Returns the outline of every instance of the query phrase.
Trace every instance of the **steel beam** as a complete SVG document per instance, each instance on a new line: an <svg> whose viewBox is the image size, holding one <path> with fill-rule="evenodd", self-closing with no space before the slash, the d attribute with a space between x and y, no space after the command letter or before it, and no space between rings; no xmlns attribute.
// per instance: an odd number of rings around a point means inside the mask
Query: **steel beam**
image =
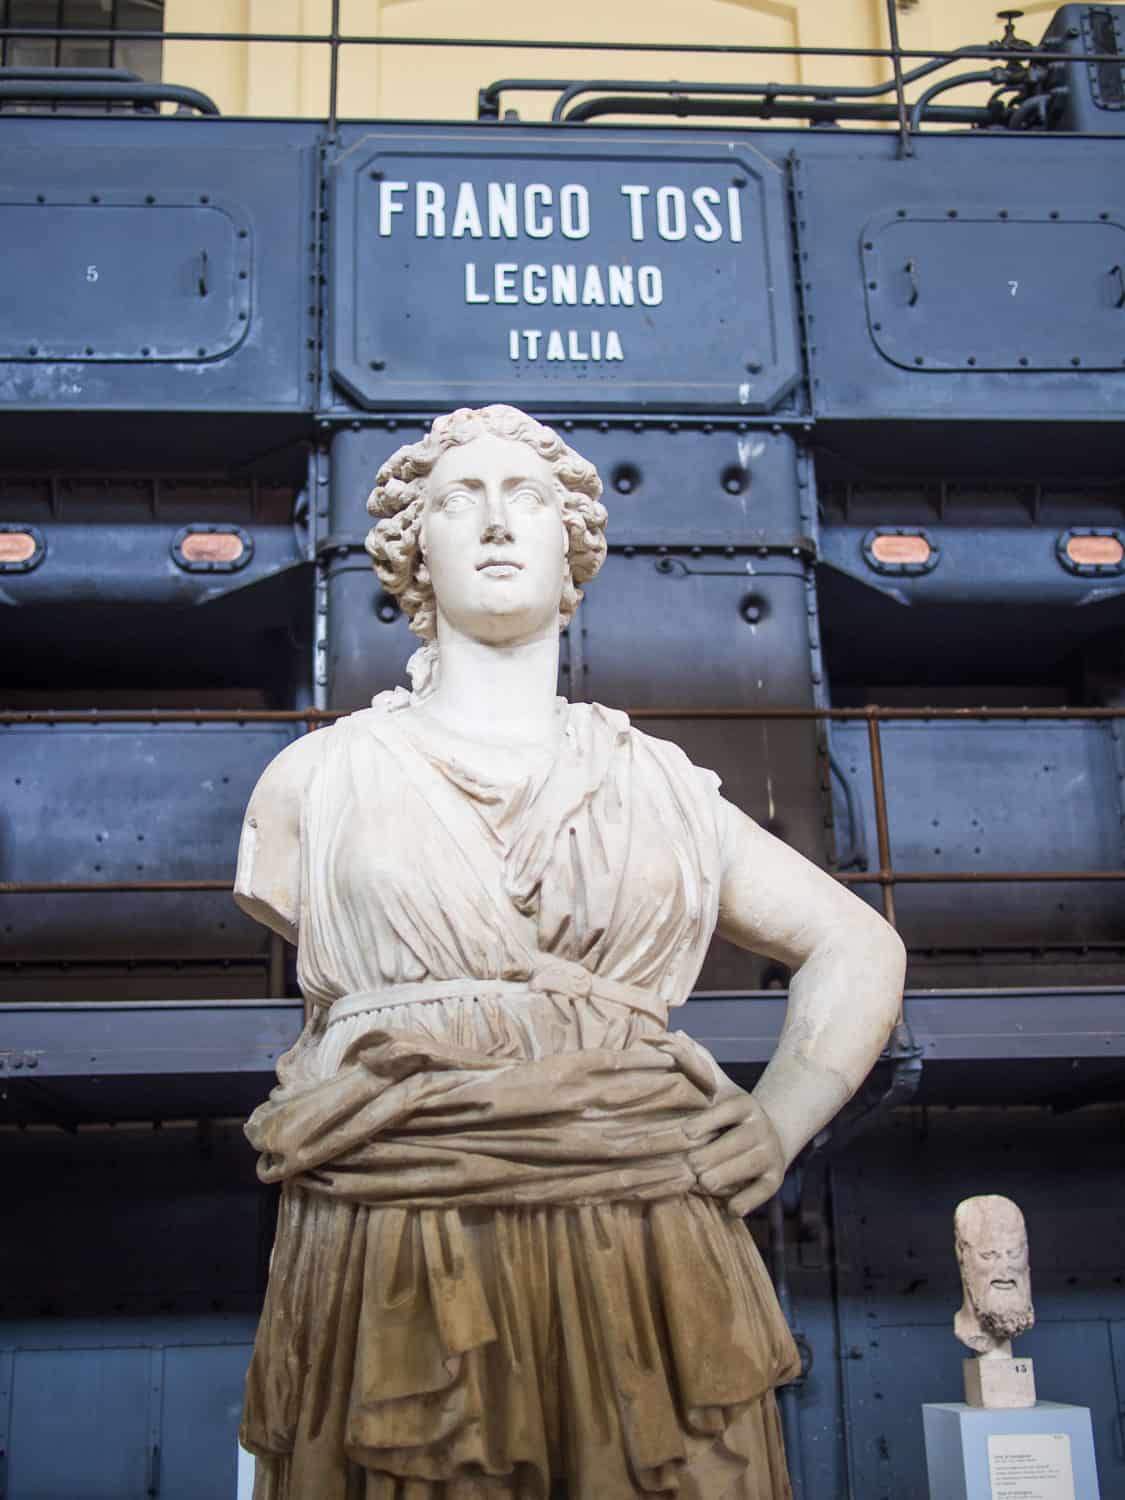
<svg viewBox="0 0 1125 1500"><path fill-rule="evenodd" d="M0 1076L8 1081L124 1077L204 1076L272 1073L278 1056L298 1037L303 1010L300 1000L256 1001L24 1003L0 1007ZM1082 988L921 990L907 992L904 1012L927 1064L994 1060L1016 1062L1056 1059L1125 1058L1125 989L1107 986ZM700 993L672 1015L672 1025L702 1042L724 1065L751 1066L767 1062L778 1040L786 1002L784 991Z"/></svg>

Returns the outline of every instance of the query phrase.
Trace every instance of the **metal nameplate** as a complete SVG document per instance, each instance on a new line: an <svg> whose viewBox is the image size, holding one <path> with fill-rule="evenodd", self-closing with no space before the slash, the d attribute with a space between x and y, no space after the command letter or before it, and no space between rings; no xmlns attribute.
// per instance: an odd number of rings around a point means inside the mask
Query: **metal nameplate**
<svg viewBox="0 0 1125 1500"><path fill-rule="evenodd" d="M572 145L506 129L498 139L392 134L367 134L335 163L331 180L332 263L331 370L336 383L361 407L404 407L515 399L526 405L770 411L796 382L799 368L782 172L744 143L720 138L691 143L582 139Z"/></svg>

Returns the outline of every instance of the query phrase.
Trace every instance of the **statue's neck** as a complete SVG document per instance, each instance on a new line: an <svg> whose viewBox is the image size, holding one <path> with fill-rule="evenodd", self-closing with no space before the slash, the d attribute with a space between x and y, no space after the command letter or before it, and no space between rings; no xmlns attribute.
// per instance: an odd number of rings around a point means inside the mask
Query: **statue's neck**
<svg viewBox="0 0 1125 1500"><path fill-rule="evenodd" d="M960 1342L982 1357L1011 1357L1011 1345L1010 1340L997 1339L983 1328L972 1305L966 1296L954 1319L954 1333Z"/></svg>
<svg viewBox="0 0 1125 1500"><path fill-rule="evenodd" d="M517 744L540 744L558 733L557 696L559 641L556 627L552 628L526 641L498 645L482 642L448 628L439 630L440 664L436 688L425 700L427 715L455 734L478 740Z"/></svg>

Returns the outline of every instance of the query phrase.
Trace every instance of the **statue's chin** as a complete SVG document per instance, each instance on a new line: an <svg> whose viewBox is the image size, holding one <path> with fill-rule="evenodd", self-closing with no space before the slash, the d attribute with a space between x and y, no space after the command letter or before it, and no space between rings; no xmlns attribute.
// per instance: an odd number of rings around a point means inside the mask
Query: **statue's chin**
<svg viewBox="0 0 1125 1500"><path fill-rule="evenodd" d="M518 646L541 638L554 639L558 633L558 602L520 597L518 591L501 583L488 590L487 600L473 601L471 608L458 601L458 607L446 609L438 600L439 640L443 646L453 636L492 646Z"/></svg>

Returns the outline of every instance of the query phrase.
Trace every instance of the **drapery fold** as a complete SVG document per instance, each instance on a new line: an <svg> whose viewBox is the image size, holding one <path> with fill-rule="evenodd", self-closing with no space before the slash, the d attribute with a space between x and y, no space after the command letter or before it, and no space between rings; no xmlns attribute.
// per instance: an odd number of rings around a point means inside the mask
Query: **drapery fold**
<svg viewBox="0 0 1125 1500"><path fill-rule="evenodd" d="M368 1013L369 1026L349 1045L333 1075L313 1082L282 1084L250 1118L245 1133L261 1154L258 1171L264 1183L295 1181L306 1191L342 1197L356 1204L426 1207L545 1203L585 1203L666 1197L699 1189L685 1156L691 1145L683 1129L693 1115L713 1102L718 1086L707 1059L682 1033L642 1034L630 1048L595 1048L530 1058L514 1058L396 1032L378 1024L379 1009Z"/></svg>
<svg viewBox="0 0 1125 1500"><path fill-rule="evenodd" d="M788 1489L771 1388L798 1371L796 1354L752 1242L712 1199L498 1210L481 1217L466 1209L359 1209L325 1198L312 1213L327 1243L344 1247L337 1275L324 1287L299 1276L273 1287L251 1376L243 1444L263 1457L255 1500L380 1500L497 1494L522 1500L549 1500L553 1476L564 1473L571 1500L665 1500L780 1500ZM277 1249L284 1255L311 1215L299 1188L284 1193ZM270 1408L288 1411L293 1424L271 1432L258 1417ZM255 1387L272 1370L272 1390Z"/></svg>
<svg viewBox="0 0 1125 1500"><path fill-rule="evenodd" d="M685 1123L733 1086L702 1046L665 1028L666 1011L688 996L715 924L721 863L718 783L675 748L633 731L624 716L589 705L571 706L556 759L510 787L484 784L452 755L408 732L389 704L317 732L322 757L304 795L299 882L299 978L313 1012L296 1046L278 1062L279 1085L248 1124L263 1179L283 1186L269 1284L247 1382L242 1441L258 1458L254 1500L787 1500L790 1494L772 1387L797 1373L797 1354L750 1233L700 1189L686 1160Z"/></svg>

